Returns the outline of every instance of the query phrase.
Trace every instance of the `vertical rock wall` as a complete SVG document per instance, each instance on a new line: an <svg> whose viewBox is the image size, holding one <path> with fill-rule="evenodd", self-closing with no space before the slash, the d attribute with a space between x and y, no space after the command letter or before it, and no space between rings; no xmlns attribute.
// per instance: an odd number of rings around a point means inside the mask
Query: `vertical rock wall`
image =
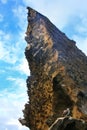
<svg viewBox="0 0 87 130"><path fill-rule="evenodd" d="M59 117L62 116L63 109L70 108L71 113L70 113L73 118L82 119L87 120L87 91L87 58L76 46L74 41L69 39L66 35L56 28L47 18L36 11L28 7L28 26L27 28L25 40L27 41L27 46L25 50L25 54L28 62L31 74L28 78L27 81L28 94L29 98L29 102L25 106L24 115L24 119L22 120L22 124L27 126L28 127L32 130L48 130L50 125Z"/></svg>

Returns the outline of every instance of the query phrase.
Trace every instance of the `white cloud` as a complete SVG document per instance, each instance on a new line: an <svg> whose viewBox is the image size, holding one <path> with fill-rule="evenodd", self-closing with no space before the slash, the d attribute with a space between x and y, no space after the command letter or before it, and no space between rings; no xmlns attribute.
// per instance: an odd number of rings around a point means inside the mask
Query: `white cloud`
<svg viewBox="0 0 87 130"><path fill-rule="evenodd" d="M21 5L18 6L12 9L14 10L12 10L14 15L18 20L18 21L17 25L21 28L21 30L25 31L27 24L27 15L26 17L27 12L26 7L25 7ZM23 33L22 32L22 34L23 34Z"/></svg>
<svg viewBox="0 0 87 130"><path fill-rule="evenodd" d="M8 63L15 63L17 59L17 54L16 56L17 50L15 46L14 46L10 43L11 41L11 36L8 32L8 34L4 32L1 30L0 31L0 60L2 60Z"/></svg>
<svg viewBox="0 0 87 130"><path fill-rule="evenodd" d="M25 44L23 40L24 40L22 35L19 34L19 39L17 35L17 39L15 34L15 40L17 40L17 42L14 42L12 38L13 36L12 35L8 33L7 35L7 33L2 31L1 29L0 31L0 60L1 60L8 63L13 64L14 64L18 61L20 61L24 54L23 50L25 45L23 44Z"/></svg>
<svg viewBox="0 0 87 130"><path fill-rule="evenodd" d="M12 87L17 89L13 89L13 92L12 90L10 91L6 89L4 89L4 90L0 92L0 114L1 112L0 117L0 129L3 130L7 129L8 130L12 130L10 129L14 130L16 129L17 130L27 130L27 128L22 126L19 122L18 119L18 118L22 117L23 113L22 114L22 109L24 109L24 105L27 100L29 99L27 99L26 88L25 90L26 85L24 79L16 78L12 77L8 77L8 81L9 79L12 83L13 81Z"/></svg>
<svg viewBox="0 0 87 130"><path fill-rule="evenodd" d="M19 71L21 74L26 74L28 77L30 74L30 72L27 60L26 61L25 56L21 61L18 66L15 67L15 70Z"/></svg>
<svg viewBox="0 0 87 130"><path fill-rule="evenodd" d="M16 81L16 78L12 77L8 77L7 80L12 81Z"/></svg>
<svg viewBox="0 0 87 130"><path fill-rule="evenodd" d="M14 125L18 127L18 130L27 130L27 128L22 126L19 122L19 121L13 118L12 118L8 121L7 121L6 125L9 126L10 125Z"/></svg>
<svg viewBox="0 0 87 130"><path fill-rule="evenodd" d="M26 83L25 79L17 77L15 77L9 76L11 77L7 77L7 81L8 80L14 83L13 86L17 86L18 85L20 87L23 87L21 88L18 88L21 89L22 92L22 88L24 89L25 85L26 87ZM16 91L16 90L15 89L15 91Z"/></svg>
<svg viewBox="0 0 87 130"><path fill-rule="evenodd" d="M0 41L0 60L4 61L5 62L13 64L17 61L16 48L12 46L9 45L9 46L6 45L4 41Z"/></svg>
<svg viewBox="0 0 87 130"><path fill-rule="evenodd" d="M12 41L11 35L9 33L7 34L1 30L0 31L0 60L5 61L3 62L9 63L13 65L14 66L10 68L10 70L14 71L12 72L16 71L15 72L17 71L21 73L21 74L30 75L30 73L29 69L28 64L25 57L24 56L24 51L23 51L25 47L26 43L25 45L24 36L23 34L22 36L22 32L20 33L19 34L19 38L17 39L18 41L14 43L11 43ZM9 67L8 68L7 70L9 70Z"/></svg>
<svg viewBox="0 0 87 130"><path fill-rule="evenodd" d="M0 0L2 3L2 4L6 4L8 0Z"/></svg>
<svg viewBox="0 0 87 130"><path fill-rule="evenodd" d="M4 32L5 31L0 30L0 40L7 41L5 40L10 40L11 36L11 35Z"/></svg>

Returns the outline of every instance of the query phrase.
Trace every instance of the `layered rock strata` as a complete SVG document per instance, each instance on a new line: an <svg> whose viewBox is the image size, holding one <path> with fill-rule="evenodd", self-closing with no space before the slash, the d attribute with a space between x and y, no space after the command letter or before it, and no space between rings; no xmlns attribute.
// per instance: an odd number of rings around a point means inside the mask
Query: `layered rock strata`
<svg viewBox="0 0 87 130"><path fill-rule="evenodd" d="M67 108L70 108L71 116L75 119L79 119L87 121L87 58L83 52L77 48L75 41L71 40L63 33L52 24L49 19L44 16L36 11L28 7L28 26L27 28L25 40L27 41L27 46L25 50L25 54L28 62L29 64L30 71L30 75L27 80L27 85L28 91L29 101L30 102L25 105L25 110L23 110L24 114L24 118L25 119L21 120L23 125L25 125L31 129L29 130L48 130L49 128L55 121L58 117L61 117L63 110Z"/></svg>

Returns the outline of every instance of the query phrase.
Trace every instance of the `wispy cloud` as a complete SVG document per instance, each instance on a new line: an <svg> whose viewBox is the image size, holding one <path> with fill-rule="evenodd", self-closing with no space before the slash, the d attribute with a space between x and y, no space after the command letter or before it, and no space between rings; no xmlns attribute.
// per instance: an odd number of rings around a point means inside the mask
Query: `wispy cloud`
<svg viewBox="0 0 87 130"><path fill-rule="evenodd" d="M0 66L0 74L3 74L3 77L7 78L3 80L6 83L1 83L1 85L0 85L2 89L0 89L0 114L0 129L3 130L27 130L27 128L22 126L17 119L23 116L22 109L24 109L24 105L27 100L28 102L28 99L26 87L26 75L29 75L29 72L27 71L28 67L27 61L25 59L24 55L24 51L26 44L24 40L24 34L27 24L26 25L27 20L24 20L27 18L25 13L23 12L27 9L21 5L20 4L17 8L15 5L14 13L14 18L12 15L11 20L12 21L16 19L17 20L15 24L16 24L19 30L17 32L14 30L14 33L11 33L10 28L10 22L6 29L3 29L0 25L0 64L1 62L2 66ZM7 4L7 0L0 0L1 3L2 1L2 4ZM0 20L2 23L3 19L3 15L0 15ZM5 22L4 26L9 23L7 22L9 21ZM14 28L12 28L13 31ZM14 6L12 6L13 7L14 9ZM6 13L5 11L3 12ZM5 6L7 5L3 5ZM6 15L8 14L4 14ZM10 16L9 14L8 16Z"/></svg>
<svg viewBox="0 0 87 130"><path fill-rule="evenodd" d="M14 83L12 85L13 88L17 87L15 91L15 89L12 91L11 92L6 89L5 89L1 92L0 93L0 113L4 113L2 114L4 115L0 114L0 129L5 130L5 129L10 130L11 130L11 128L15 130L15 129L18 130L27 130L27 128L26 127L22 127L20 123L18 121L18 117L19 119L21 115L22 118L22 113L21 111L24 107L25 101L28 100L27 98L25 86L26 86L24 79L16 78L12 77L8 77L7 81L8 80L9 80Z"/></svg>
<svg viewBox="0 0 87 130"><path fill-rule="evenodd" d="M7 77L7 81L8 80L14 83L13 86L14 86L18 85L19 87L17 88L22 87L24 88L26 86L25 83L25 79L16 77L9 76L11 77ZM15 91L17 91L16 89Z"/></svg>
<svg viewBox="0 0 87 130"><path fill-rule="evenodd" d="M11 120L7 121L6 125L8 126L12 126L12 130L14 125L15 126L17 127L17 130L27 130L27 128L22 126L18 121L18 120L11 118L13 119L9 119Z"/></svg>
<svg viewBox="0 0 87 130"><path fill-rule="evenodd" d="M24 12L24 7L20 6L17 9L17 11L15 8L14 12L15 18L16 16L19 22L18 21L18 26L19 24L22 29L23 27L23 30L21 29L18 34L15 34L15 42L14 40L14 36L8 32L8 33L1 30L0 31L0 60L13 65L15 67L10 68L11 70L14 69L13 71L18 71L22 74L30 75L28 64L24 56L24 51L22 50L25 50L26 43L24 39L25 33L25 29L27 28L23 26L27 26L25 18L26 16ZM22 20L21 20L21 16L22 18ZM24 22L20 22L22 21L23 21Z"/></svg>
<svg viewBox="0 0 87 130"><path fill-rule="evenodd" d="M26 29L27 23L27 16L26 18L27 11L25 7L25 6L20 5L12 9L14 16L15 17L18 19L18 23L17 23L21 30L24 31Z"/></svg>
<svg viewBox="0 0 87 130"><path fill-rule="evenodd" d="M18 41L14 43L10 43L13 41L11 36L8 32L8 34L4 32L1 30L0 31L0 60L1 60L7 63L14 64L15 64L15 69L20 71L22 73L30 75L29 74L29 70L28 72L29 68L28 70L28 64L24 56L24 52L23 49L25 49L25 44L26 46L24 39L24 34L23 36L21 32L19 35L19 38L17 39ZM15 63L18 62L18 64Z"/></svg>
<svg viewBox="0 0 87 130"><path fill-rule="evenodd" d="M3 30L0 30L0 40L7 41L5 40L10 40L11 36L10 38L10 34L5 33Z"/></svg>
<svg viewBox="0 0 87 130"><path fill-rule="evenodd" d="M15 55L16 52L12 50L17 50L13 47L9 46L7 47L5 43L4 45L4 43L0 41L0 50L1 48L0 53L0 60L1 60L8 63L14 64L17 60L16 53Z"/></svg>
<svg viewBox="0 0 87 130"><path fill-rule="evenodd" d="M15 63L17 59L16 54L17 52L17 48L16 50L15 45L14 47L11 43L11 36L8 32L8 34L1 30L0 31L0 60L4 61L8 63Z"/></svg>
<svg viewBox="0 0 87 130"><path fill-rule="evenodd" d="M25 60L25 56L23 60L22 58L22 61L18 64L20 65L15 66L15 70L19 71L21 74L30 75L30 72L28 63L26 59Z"/></svg>
<svg viewBox="0 0 87 130"><path fill-rule="evenodd" d="M9 1L7 0L0 0L2 3L3 4L5 4Z"/></svg>

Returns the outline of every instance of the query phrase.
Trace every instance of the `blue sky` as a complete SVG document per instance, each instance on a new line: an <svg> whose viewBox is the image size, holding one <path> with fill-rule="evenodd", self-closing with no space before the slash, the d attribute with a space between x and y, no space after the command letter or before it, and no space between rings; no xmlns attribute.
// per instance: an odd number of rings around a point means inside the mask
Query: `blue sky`
<svg viewBox="0 0 87 130"><path fill-rule="evenodd" d="M87 55L87 0L72 0L74 1L66 0L54 0L56 1L50 0L0 0L0 130L29 130L25 127L21 126L22 125L18 122L18 118L23 116L22 114L22 110L24 107L25 102L28 101L26 84L26 80L27 76L31 73L29 71L27 62L24 55L24 50L26 46L26 43L24 39L27 25L27 13L26 6L29 6L35 9L40 12L46 16L62 31L71 39L75 40L77 42L77 46Z"/></svg>

